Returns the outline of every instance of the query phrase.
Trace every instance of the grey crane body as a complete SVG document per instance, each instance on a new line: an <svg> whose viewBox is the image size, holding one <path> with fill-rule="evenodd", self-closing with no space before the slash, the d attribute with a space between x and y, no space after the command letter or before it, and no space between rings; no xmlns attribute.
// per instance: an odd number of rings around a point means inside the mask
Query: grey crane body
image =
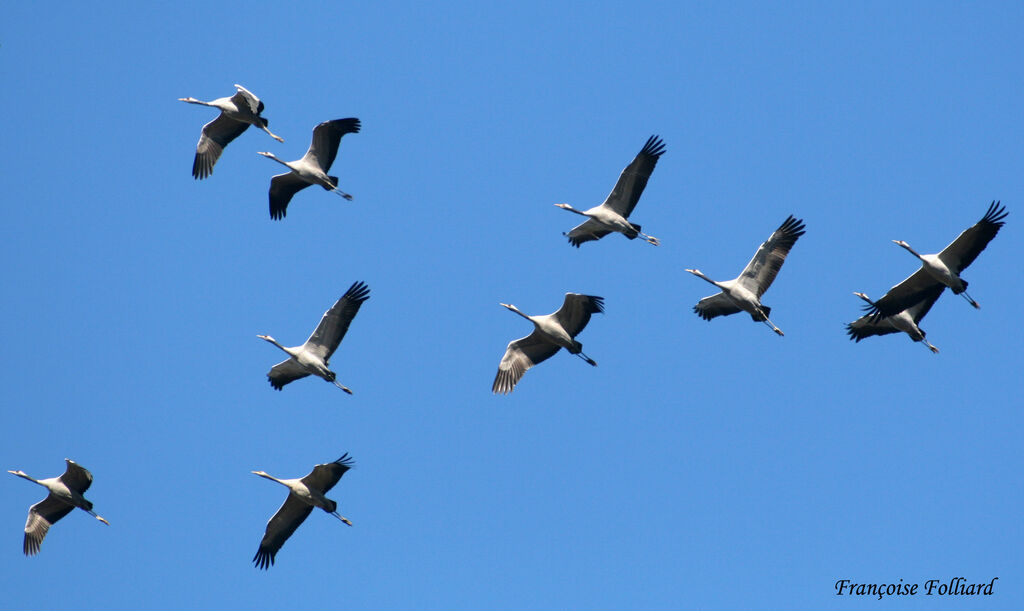
<svg viewBox="0 0 1024 611"><path fill-rule="evenodd" d="M262 339L273 344L288 354L290 358L274 366L268 373L268 378L273 388L279 390L292 381L311 375L315 375L333 384L347 393L352 394L352 390L337 382L335 373L328 368L330 359L344 337L352 320L358 312L363 302L369 298L369 289L364 282L355 282L346 292L323 316L317 327L303 345L292 347L283 346L275 339L268 335L257 335Z"/></svg>
<svg viewBox="0 0 1024 611"><path fill-rule="evenodd" d="M771 308L762 304L760 299L773 282L789 251L798 239L806 231L802 221L790 215L776 231L764 242L738 277L727 281L715 281L696 268L684 270L718 287L721 292L702 299L693 307L694 312L706 320L743 311L749 313L755 322L763 322L781 337L785 334L769 319Z"/></svg>
<svg viewBox="0 0 1024 611"><path fill-rule="evenodd" d="M960 275L986 247L1005 223L1004 219L1008 214L999 201L993 201L982 219L964 231L940 253L919 255L906 241L893 239L894 243L908 251L921 262L921 267L913 274L886 292L890 300L879 306L882 316L892 316L920 301L922 294L929 293L936 284L950 288L954 294L960 295L977 310L980 306L966 291L968 284Z"/></svg>
<svg viewBox="0 0 1024 611"><path fill-rule="evenodd" d="M270 218L277 220L283 219L286 215L288 205L295 194L310 185L317 185L348 200L353 200L352 196L338 188L339 179L335 176L327 175L336 157L341 138L347 133L358 133L362 127L358 118L348 118L322 122L314 128L310 147L302 158L294 161L285 161L268 152L257 153L289 168L289 173L276 175L272 178L269 193Z"/></svg>
<svg viewBox="0 0 1024 611"><path fill-rule="evenodd" d="M92 483L92 476L90 472L69 459L65 459L67 469L61 476L37 480L20 471L7 471L11 473L45 487L49 492L47 497L30 508L25 527L23 550L25 554L30 556L38 553L42 542L50 527L77 507L85 511L103 523L109 525L108 521L93 511L93 504L82 496Z"/></svg>
<svg viewBox="0 0 1024 611"><path fill-rule="evenodd" d="M867 337L900 332L906 333L913 342L920 342L933 353L938 353L939 349L927 341L925 331L919 327L920 322L947 287L935 283L929 291L922 293L919 301L894 315L884 316L880 314L880 307L886 304L886 300L891 298L888 294L877 302L870 300L866 294L858 292L853 293L867 303L866 314L846 326L848 335L857 342Z"/></svg>
<svg viewBox="0 0 1024 611"><path fill-rule="evenodd" d="M596 362L582 352L582 344L574 338L587 324L592 314L603 312L603 297L567 293L561 308L553 314L533 316L527 315L513 305L503 303L499 304L534 324L534 331L529 335L509 343L502 359L492 387L493 393L509 394L528 369L554 355L561 347L595 367Z"/></svg>
<svg viewBox="0 0 1024 611"><path fill-rule="evenodd" d="M252 471L252 473L283 485L289 489L289 494L284 503L268 522L264 536L253 560L258 568L265 569L274 564L276 554L286 541L309 515L314 507L320 508L352 527L352 522L338 513L336 501L327 498L326 494L352 466L352 461L347 452L334 462L316 465L312 471L303 478L287 479L280 479L270 475L263 471Z"/></svg>
<svg viewBox="0 0 1024 611"><path fill-rule="evenodd" d="M213 168L226 146L245 131L249 125L255 125L279 142L284 141L268 129L268 120L260 115L265 106L257 97L240 85L236 84L237 93L230 97L219 98L208 102L189 97L178 99L184 102L217 108L222 112L214 120L204 125L197 147L193 168L193 178L202 179L212 174Z"/></svg>
<svg viewBox="0 0 1024 611"><path fill-rule="evenodd" d="M582 243L599 239L612 232L621 233L631 240L639 236L652 245L660 245L659 240L642 232L641 226L630 222L628 218L635 207L659 158L665 151L665 145L658 136L651 136L634 159L622 172L615 186L602 204L585 210L578 210L566 203L555 204L555 206L589 218L565 234L571 244L578 248Z"/></svg>

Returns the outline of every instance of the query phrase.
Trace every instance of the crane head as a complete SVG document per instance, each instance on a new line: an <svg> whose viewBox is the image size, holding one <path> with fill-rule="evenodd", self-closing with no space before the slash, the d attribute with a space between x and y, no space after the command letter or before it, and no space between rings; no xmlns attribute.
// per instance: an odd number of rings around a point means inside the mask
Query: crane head
<svg viewBox="0 0 1024 611"><path fill-rule="evenodd" d="M257 337L266 341L273 343L275 343L275 339L271 336L267 335L258 334Z"/></svg>

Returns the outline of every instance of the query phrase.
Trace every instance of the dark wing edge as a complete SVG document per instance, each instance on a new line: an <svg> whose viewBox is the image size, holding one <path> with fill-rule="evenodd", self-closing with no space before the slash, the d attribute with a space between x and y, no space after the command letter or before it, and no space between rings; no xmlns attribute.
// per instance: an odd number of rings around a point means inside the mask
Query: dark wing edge
<svg viewBox="0 0 1024 611"><path fill-rule="evenodd" d="M316 347L320 349L322 358L327 361L341 343L352 321L365 301L369 299L370 291L365 282L358 281L353 283L338 301L328 310L324 314L316 328L306 341L307 347Z"/></svg>
<svg viewBox="0 0 1024 611"><path fill-rule="evenodd" d="M214 166L228 144L239 136L249 127L248 123L237 121L228 117L222 113L212 121L203 126L201 136L197 144L192 173L194 179L205 179L212 174Z"/></svg>
<svg viewBox="0 0 1024 611"><path fill-rule="evenodd" d="M290 173L276 175L272 178L270 188L268 194L270 215L273 220L280 220L285 218L288 205L295 194L312 185L299 178L294 173Z"/></svg>
<svg viewBox="0 0 1024 611"><path fill-rule="evenodd" d="M284 503L268 522L264 536L253 559L256 568L265 570L274 564L276 555L287 540L312 512L313 506L307 505L289 494Z"/></svg>
<svg viewBox="0 0 1024 611"><path fill-rule="evenodd" d="M625 167L612 191L606 199L605 204L627 219L633 211L660 157L666 150L666 146L661 138L656 135L651 135L643 147L631 163Z"/></svg>
<svg viewBox="0 0 1024 611"><path fill-rule="evenodd" d="M987 246L1003 226L1008 213L1000 201L992 201L984 217L974 225L963 232L944 250L951 249L955 251L960 251L958 273L969 266Z"/></svg>
<svg viewBox="0 0 1024 611"><path fill-rule="evenodd" d="M509 343L499 365L492 387L492 394L509 394L530 368L546 360L558 352L559 346L545 342L539 339L539 332L535 330L530 335L513 341Z"/></svg>
<svg viewBox="0 0 1024 611"><path fill-rule="evenodd" d="M324 172L328 171L335 159L342 136L349 133L358 133L362 127L359 118L346 118L322 122L314 128L312 143L306 155L314 155Z"/></svg>
<svg viewBox="0 0 1024 611"><path fill-rule="evenodd" d="M559 321L568 334L574 337L582 331L589 322L592 314L604 312L604 297L572 293L567 293L560 309L553 314Z"/></svg>
<svg viewBox="0 0 1024 611"><path fill-rule="evenodd" d="M305 485L319 489L324 493L332 489L347 471L354 467L354 462L347 452L333 462L316 465L311 472L301 480Z"/></svg>
<svg viewBox="0 0 1024 611"><path fill-rule="evenodd" d="M734 314L743 311L725 296L724 292L720 292L713 295L703 298L693 307L693 311L702 318L709 321L716 317Z"/></svg>
<svg viewBox="0 0 1024 611"><path fill-rule="evenodd" d="M28 515L24 529L23 553L27 556L36 555L40 550L41 545L51 526L71 512L75 507L60 500L49 494L45 499L31 506Z"/></svg>
<svg viewBox="0 0 1024 611"><path fill-rule="evenodd" d="M802 219L796 219L793 215L789 215L786 219L760 247L740 276L754 281L754 288L758 299L764 294L774 281L794 243L805 233L805 227Z"/></svg>
<svg viewBox="0 0 1024 611"><path fill-rule="evenodd" d="M303 369L294 359L290 358L273 366L267 375L268 380L274 389L280 391L286 385L293 381L306 377L310 374Z"/></svg>

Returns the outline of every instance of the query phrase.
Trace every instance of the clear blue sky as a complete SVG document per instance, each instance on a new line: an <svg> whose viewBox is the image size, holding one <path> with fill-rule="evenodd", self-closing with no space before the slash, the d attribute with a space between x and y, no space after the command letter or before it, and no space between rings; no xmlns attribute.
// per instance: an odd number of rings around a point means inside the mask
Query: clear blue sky
<svg viewBox="0 0 1024 611"><path fill-rule="evenodd" d="M420 3L88 4L8 2L0 10L4 176L3 399L0 468L54 477L69 456L94 472L89 497L110 528L77 511L54 526L36 558L21 555L22 524L44 490L6 474L0 489L0 606L6 609L191 608L502 609L847 608L878 603L835 597L834 581L998 580L991 607L1022 608L1020 306L1024 215L1021 34L1024 10L1019 3L775 3L471 3L450 7ZM900 335L850 342L842 327L861 313L854 290L878 297L918 266L892 239L935 253L980 217L995 198L1011 212L1006 227L966 272L979 312L947 292L923 322L938 356ZM607 309L579 336L596 370L563 352L528 372L512 396L492 396L490 385L506 343L531 329L498 302L540 315L555 310L567 291L605 296ZM808 226L764 300L785 338L741 315L704 322L690 308L712 288L683 268L731 279L789 213ZM576 250L560 235L579 220L551 204L597 205L651 133L668 145L632 218L663 243L657 248L614 235ZM352 397L315 378L273 392L264 375L283 355L255 335L269 332L287 345L302 343L325 309L358 279L373 290L331 363ZM317 510L288 542L268 573L251 564L266 523L287 492L249 471L295 478L347 451L357 463L330 495L356 526L349 528ZM298 159L321 120L361 118L363 133L345 137L333 169L353 203L312 187L296 196L283 223L269 220L268 179L282 169L255 151ZM189 173L200 127L217 113L176 99L230 96L235 82L259 95L280 144L252 128L229 146L210 179L195 182ZM953 608L965 601L918 596L895 602L902 608Z"/></svg>

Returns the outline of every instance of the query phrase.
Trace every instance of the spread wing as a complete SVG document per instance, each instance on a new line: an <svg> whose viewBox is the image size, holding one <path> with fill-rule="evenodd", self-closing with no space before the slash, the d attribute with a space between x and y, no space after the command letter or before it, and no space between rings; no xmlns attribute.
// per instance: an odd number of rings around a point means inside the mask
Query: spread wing
<svg viewBox="0 0 1024 611"><path fill-rule="evenodd" d="M269 191L269 201L270 215L272 219L277 220L283 219L286 215L286 209L291 200L296 193L312 185L298 177L295 173L289 172L289 173L276 175L272 177L271 184Z"/></svg>
<svg viewBox="0 0 1024 611"><path fill-rule="evenodd" d="M1004 220L1008 213L997 201L993 201L984 217L974 225L964 231L950 244L937 255L941 260L958 274L969 266L986 247L1005 223Z"/></svg>
<svg viewBox="0 0 1024 611"><path fill-rule="evenodd" d="M611 233L605 226L593 219L589 218L565 234L568 238L570 244L578 248L583 243L590 241L597 240Z"/></svg>
<svg viewBox="0 0 1024 611"><path fill-rule="evenodd" d="M890 324L887 316L880 314L879 307L891 298L888 293L872 305L868 304L864 306L865 315L847 325L847 331L850 338L858 342L866 337L877 335L883 335L903 332ZM919 324L922 319L926 315L945 289L944 285L937 283L925 291L922 291L917 302L910 305L906 310L910 315L915 324Z"/></svg>
<svg viewBox="0 0 1024 611"><path fill-rule="evenodd" d="M212 174L213 168L226 146L240 135L249 127L248 123L237 121L221 113L218 117L204 126L197 147L192 172L193 178L202 179Z"/></svg>
<svg viewBox="0 0 1024 611"><path fill-rule="evenodd" d="M312 512L313 506L300 501L293 495L289 493L288 497L279 509L269 521L263 538L256 554L253 559L256 567L265 570L274 564L276 554L286 541Z"/></svg>
<svg viewBox="0 0 1024 611"><path fill-rule="evenodd" d="M346 452L338 460L328 463L316 465L312 471L300 480L308 487L319 490L323 493L328 492L354 464L352 459Z"/></svg>
<svg viewBox="0 0 1024 611"><path fill-rule="evenodd" d="M771 285L782 266L790 250L800 236L806 232L802 221L790 215L784 222L759 248L738 279L745 287L754 292L759 299Z"/></svg>
<svg viewBox="0 0 1024 611"><path fill-rule="evenodd" d="M603 204L624 217L628 217L634 209L660 156L665 152L666 148L662 140L656 135L652 135L646 142L644 146L634 159L622 172L615 186Z"/></svg>
<svg viewBox="0 0 1024 611"><path fill-rule="evenodd" d="M890 288L883 298L876 301L877 313L876 318L882 318L897 314L921 300L923 296L938 288L944 288L943 284L921 267L903 281Z"/></svg>
<svg viewBox="0 0 1024 611"><path fill-rule="evenodd" d="M567 293L561 308L552 315L566 331L570 336L574 337L582 331L588 323L592 314L604 312L604 306L602 297L571 293Z"/></svg>
<svg viewBox="0 0 1024 611"><path fill-rule="evenodd" d="M264 104L252 93L240 85L236 84L237 93L231 98L237 108L247 107L252 115L258 115L264 110Z"/></svg>
<svg viewBox="0 0 1024 611"><path fill-rule="evenodd" d="M295 359L290 358L273 366L267 375L271 385L274 389L281 390L284 386L293 381L310 375Z"/></svg>
<svg viewBox="0 0 1024 611"><path fill-rule="evenodd" d="M363 302L369 298L369 289L364 282L354 282L346 292L323 316L319 324L305 343L305 348L309 349L317 354L327 363L344 337L352 320L358 312Z"/></svg>
<svg viewBox="0 0 1024 611"><path fill-rule="evenodd" d="M889 323L885 318L875 322L871 314L865 314L853 322L846 325L847 332L850 338L857 342L867 337L879 335L884 335L903 332Z"/></svg>
<svg viewBox="0 0 1024 611"><path fill-rule="evenodd" d="M43 500L31 506L24 530L23 552L28 556L34 555L39 552L41 544L51 525L55 523L73 510L74 506L67 503L50 494Z"/></svg>
<svg viewBox="0 0 1024 611"><path fill-rule="evenodd" d="M87 469L68 459L65 459L67 465L66 470L59 478L63 483L71 489L81 494L88 490L92 482L92 475Z"/></svg>
<svg viewBox="0 0 1024 611"><path fill-rule="evenodd" d="M557 353L560 347L544 340L542 335L536 328L530 335L510 342L500 363L492 388L493 393L507 394L513 391L515 386L529 368L544 361Z"/></svg>
<svg viewBox="0 0 1024 611"><path fill-rule="evenodd" d="M874 306L869 305L864 308L876 322L880 322L885 318L899 313L904 310L908 310L915 322L919 322L935 303L946 287L925 271L921 269L906 280L893 288L877 301Z"/></svg>
<svg viewBox="0 0 1024 611"><path fill-rule="evenodd" d="M359 133L361 126L359 119L355 118L348 118L322 122L314 128L311 145L303 159L317 164L325 173L329 170L335 159L342 136L349 133Z"/></svg>
<svg viewBox="0 0 1024 611"><path fill-rule="evenodd" d="M710 320L718 316L723 316L737 313L741 311L722 291L711 296L706 297L702 299L694 306L693 310L701 317L706 320Z"/></svg>

